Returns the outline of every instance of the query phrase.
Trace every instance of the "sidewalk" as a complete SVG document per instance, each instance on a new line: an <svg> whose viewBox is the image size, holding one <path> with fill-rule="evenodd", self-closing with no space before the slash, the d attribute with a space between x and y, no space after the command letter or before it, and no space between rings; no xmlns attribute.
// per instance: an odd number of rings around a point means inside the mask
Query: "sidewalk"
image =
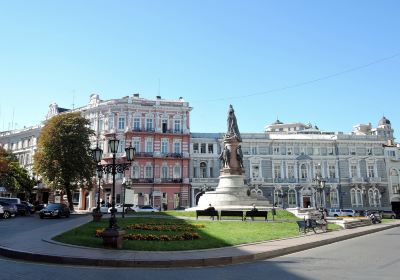
<svg viewBox="0 0 400 280"><path fill-rule="evenodd" d="M318 234L310 234L292 238L222 248L190 251L166 252L133 251L123 250L112 250L65 245L51 240L54 236L92 220L90 214L46 227L46 232L41 228L27 232L21 232L9 239L0 241L0 254L7 257L31 261L62 264L94 266L129 267L189 267L214 266L234 264L272 258L328 244L400 226L400 221L395 221L388 223Z"/></svg>

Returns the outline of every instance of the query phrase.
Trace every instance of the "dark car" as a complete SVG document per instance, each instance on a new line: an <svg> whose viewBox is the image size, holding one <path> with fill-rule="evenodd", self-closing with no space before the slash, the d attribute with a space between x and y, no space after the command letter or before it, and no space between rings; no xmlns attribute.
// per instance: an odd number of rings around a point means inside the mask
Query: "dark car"
<svg viewBox="0 0 400 280"><path fill-rule="evenodd" d="M35 211L35 206L32 204L26 201L21 201L21 204L25 205L27 208L30 214L34 214L36 210Z"/></svg>
<svg viewBox="0 0 400 280"><path fill-rule="evenodd" d="M22 204L15 204L15 205L17 208L17 214L22 216L29 215L30 213L29 208L25 205L21 203Z"/></svg>
<svg viewBox="0 0 400 280"><path fill-rule="evenodd" d="M63 216L67 218L70 216L70 210L67 205L63 204L53 203L55 204L49 204L39 212L39 215L41 219L42 219L46 217L52 217L59 218Z"/></svg>
<svg viewBox="0 0 400 280"><path fill-rule="evenodd" d="M0 205L2 206L4 213L2 215L4 219L7 219L11 217L11 216L15 216L17 213L17 206L14 204L9 203L1 201L0 200Z"/></svg>

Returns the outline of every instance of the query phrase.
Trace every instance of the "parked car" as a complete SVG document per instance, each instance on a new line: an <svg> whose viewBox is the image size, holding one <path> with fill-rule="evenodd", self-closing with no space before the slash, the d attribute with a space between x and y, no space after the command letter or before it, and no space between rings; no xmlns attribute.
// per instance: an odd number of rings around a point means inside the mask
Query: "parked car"
<svg viewBox="0 0 400 280"><path fill-rule="evenodd" d="M0 216L3 216L4 212L4 209L2 205L0 205Z"/></svg>
<svg viewBox="0 0 400 280"><path fill-rule="evenodd" d="M38 204L34 205L34 207L35 211L39 211L43 209L48 205L46 204Z"/></svg>
<svg viewBox="0 0 400 280"><path fill-rule="evenodd" d="M2 206L3 210L2 217L5 219L7 219L11 217L11 216L15 216L17 213L17 206L14 204L9 203L2 201L0 201L0 205Z"/></svg>
<svg viewBox="0 0 400 280"><path fill-rule="evenodd" d="M36 211L35 206L32 204L26 201L21 201L21 204L25 205L28 209L30 213L30 214L34 214Z"/></svg>
<svg viewBox="0 0 400 280"><path fill-rule="evenodd" d="M335 217L343 216L352 217L357 216L356 211L351 209L328 209L328 216Z"/></svg>
<svg viewBox="0 0 400 280"><path fill-rule="evenodd" d="M382 210L381 212L380 210L380 215L381 213L382 218L389 219L395 219L397 217L396 213L391 210Z"/></svg>
<svg viewBox="0 0 400 280"><path fill-rule="evenodd" d="M135 211L135 206L132 204L125 204L125 213L126 213L130 211ZM122 213L123 211L123 204L117 204L116 203L115 208L117 211L117 213ZM111 212L112 207L111 207L108 208L108 213L112 213Z"/></svg>
<svg viewBox="0 0 400 280"><path fill-rule="evenodd" d="M70 216L70 210L68 206L64 204L56 203L52 204L49 204L39 212L39 215L41 219L45 218L46 217L54 217L59 218L63 216L67 218Z"/></svg>
<svg viewBox="0 0 400 280"><path fill-rule="evenodd" d="M22 201L18 198L2 197L0 197L0 201L1 201L12 204L20 204L21 202Z"/></svg>
<svg viewBox="0 0 400 280"><path fill-rule="evenodd" d="M30 214L30 210L29 210L28 206L25 205L21 203L22 204L15 204L17 208L17 214L23 216L28 215Z"/></svg>
<svg viewBox="0 0 400 280"><path fill-rule="evenodd" d="M133 211L138 212L159 212L159 209L153 207L149 205L144 205L146 206L137 207L139 206L133 207Z"/></svg>

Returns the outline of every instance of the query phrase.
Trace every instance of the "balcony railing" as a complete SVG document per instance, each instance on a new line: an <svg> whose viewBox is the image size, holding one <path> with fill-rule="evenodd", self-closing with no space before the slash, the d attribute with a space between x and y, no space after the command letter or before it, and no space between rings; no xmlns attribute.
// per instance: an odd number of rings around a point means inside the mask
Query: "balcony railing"
<svg viewBox="0 0 400 280"><path fill-rule="evenodd" d="M132 182L135 183L154 183L154 179L152 178L132 178Z"/></svg>
<svg viewBox="0 0 400 280"><path fill-rule="evenodd" d="M133 132L155 132L155 129L153 128L139 128L135 127L131 129Z"/></svg>
<svg viewBox="0 0 400 280"><path fill-rule="evenodd" d="M162 133L177 134L183 134L183 130L167 129L166 130L162 130Z"/></svg>
<svg viewBox="0 0 400 280"><path fill-rule="evenodd" d="M184 157L183 156L183 154L181 153L166 153L162 155L165 157L180 158Z"/></svg>
<svg viewBox="0 0 400 280"><path fill-rule="evenodd" d="M183 179L181 178L161 178L161 183L182 183L183 181Z"/></svg>
<svg viewBox="0 0 400 280"><path fill-rule="evenodd" d="M154 153L152 152L138 152L140 153L136 153L136 157L153 157Z"/></svg>

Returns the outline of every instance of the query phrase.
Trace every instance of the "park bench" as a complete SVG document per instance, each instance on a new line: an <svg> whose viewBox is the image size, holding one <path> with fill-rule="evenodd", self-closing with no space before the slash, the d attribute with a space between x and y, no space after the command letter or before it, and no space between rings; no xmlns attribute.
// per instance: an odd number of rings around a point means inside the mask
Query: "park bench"
<svg viewBox="0 0 400 280"><path fill-rule="evenodd" d="M243 215L243 211L226 210L221 210L220 215L221 220L222 218L222 216L236 217L240 217L242 220L242 221L244 220Z"/></svg>
<svg viewBox="0 0 400 280"><path fill-rule="evenodd" d="M261 217L265 218L265 221L268 221L268 211L246 211L244 220L246 220L247 217L253 218L256 217Z"/></svg>
<svg viewBox="0 0 400 280"><path fill-rule="evenodd" d="M297 221L296 221L299 228L299 232L303 232L305 235L309 230L313 230L315 234L316 232L316 228L320 229L324 232L326 231L327 227L327 223L325 220L321 219L317 220L318 219L303 219L305 220Z"/></svg>
<svg viewBox="0 0 400 280"><path fill-rule="evenodd" d="M208 216L212 218L213 220L215 216L216 216L219 221L219 217L218 212L217 210L196 210L196 218L197 220L199 216Z"/></svg>

